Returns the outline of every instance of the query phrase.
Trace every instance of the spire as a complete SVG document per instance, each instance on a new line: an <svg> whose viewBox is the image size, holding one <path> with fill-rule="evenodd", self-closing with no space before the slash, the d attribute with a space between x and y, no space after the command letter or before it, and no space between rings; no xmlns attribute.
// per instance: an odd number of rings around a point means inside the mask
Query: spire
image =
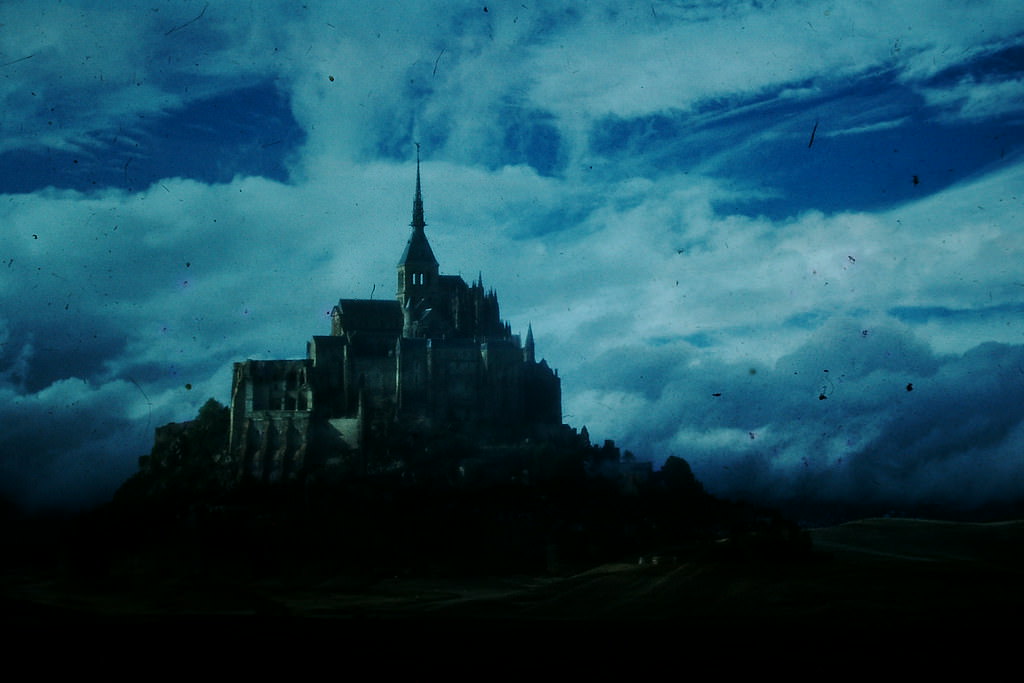
<svg viewBox="0 0 1024 683"><path fill-rule="evenodd" d="M431 269L436 277L438 264L424 232L425 226L423 204L421 191L420 172L419 143L416 143L417 153L416 187L415 191L412 222L410 224L413 229L398 266L410 266L420 270L414 272L424 273Z"/></svg>
<svg viewBox="0 0 1024 683"><path fill-rule="evenodd" d="M416 161L417 165L416 172L416 183L413 210L413 218L410 225L417 231L422 231L425 226L423 203L421 193L420 170L420 158L419 154L420 144L415 142L416 148Z"/></svg>
<svg viewBox="0 0 1024 683"><path fill-rule="evenodd" d="M524 358L528 363L532 363L536 362L535 353L535 342L532 327L532 322L528 326L528 330L525 343L524 354Z"/></svg>

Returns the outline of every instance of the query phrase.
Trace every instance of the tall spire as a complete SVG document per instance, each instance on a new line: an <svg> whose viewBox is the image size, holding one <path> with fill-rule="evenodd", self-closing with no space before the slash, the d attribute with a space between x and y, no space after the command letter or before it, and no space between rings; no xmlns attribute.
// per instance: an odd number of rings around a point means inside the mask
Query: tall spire
<svg viewBox="0 0 1024 683"><path fill-rule="evenodd" d="M417 141L416 146L416 161L417 165L416 174L416 182L412 221L410 225L417 231L422 231L425 226L423 203L421 193L420 170L420 158L419 153L420 145Z"/></svg>
<svg viewBox="0 0 1024 683"><path fill-rule="evenodd" d="M410 284L425 284L432 280L431 273L436 278L438 264L425 234L425 225L420 176L419 143L416 143L417 155L416 185L411 225L413 229L398 266L411 268L408 274L427 278L421 282L410 281Z"/></svg>

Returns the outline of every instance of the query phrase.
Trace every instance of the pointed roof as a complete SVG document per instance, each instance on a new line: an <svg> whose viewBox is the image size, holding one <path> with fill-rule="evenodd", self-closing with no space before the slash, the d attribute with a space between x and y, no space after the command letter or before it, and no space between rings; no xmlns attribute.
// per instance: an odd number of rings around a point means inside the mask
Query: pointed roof
<svg viewBox="0 0 1024 683"><path fill-rule="evenodd" d="M414 264L421 265L426 264L435 266L439 265L422 228L414 229L408 241L398 265L410 265Z"/></svg>
<svg viewBox="0 0 1024 683"><path fill-rule="evenodd" d="M421 264L429 264L437 266L438 262L435 257L427 239L424 229L426 225L424 218L424 211L421 191L420 172L419 146L417 142L417 159L416 182L413 210L413 218L410 224L413 230L398 265Z"/></svg>

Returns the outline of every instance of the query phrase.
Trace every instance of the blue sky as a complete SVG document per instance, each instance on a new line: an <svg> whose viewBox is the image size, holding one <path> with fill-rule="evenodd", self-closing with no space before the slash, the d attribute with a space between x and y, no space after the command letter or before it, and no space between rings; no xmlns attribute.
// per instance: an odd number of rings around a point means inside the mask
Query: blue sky
<svg viewBox="0 0 1024 683"><path fill-rule="evenodd" d="M428 234L444 271L483 279L498 290L504 316L521 332L532 322L540 354L561 371L566 421L659 462L672 453L688 458L712 492L764 501L868 502L893 509L923 504L960 508L1019 499L1024 491L1024 232L1024 11L1018 2L785 2L405 3L61 2L43 0L0 5L0 470L5 494L31 505L89 502L107 496L150 448L154 426L191 417L209 396L227 401L232 361L303 356L305 339L329 329L325 314L339 297L390 296L411 212L414 141L421 142Z"/></svg>

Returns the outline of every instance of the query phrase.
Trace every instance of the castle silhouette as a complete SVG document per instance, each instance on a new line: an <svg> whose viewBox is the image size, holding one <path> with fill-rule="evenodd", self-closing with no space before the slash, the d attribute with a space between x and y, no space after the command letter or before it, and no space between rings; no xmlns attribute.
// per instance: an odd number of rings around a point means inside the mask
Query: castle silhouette
<svg viewBox="0 0 1024 683"><path fill-rule="evenodd" d="M271 481L293 478L314 469L334 467L350 471L386 470L396 465L388 452L395 443L413 445L441 434L461 434L481 445L513 444L563 433L560 379L544 360L536 361L532 325L523 342L500 317L496 292L485 290L481 276L470 286L458 275L442 275L426 235L418 153L410 237L397 265L396 300L341 299L333 309L330 336L314 336L307 344L307 358L291 360L248 360L234 364L230 409L229 457L241 476Z"/></svg>

